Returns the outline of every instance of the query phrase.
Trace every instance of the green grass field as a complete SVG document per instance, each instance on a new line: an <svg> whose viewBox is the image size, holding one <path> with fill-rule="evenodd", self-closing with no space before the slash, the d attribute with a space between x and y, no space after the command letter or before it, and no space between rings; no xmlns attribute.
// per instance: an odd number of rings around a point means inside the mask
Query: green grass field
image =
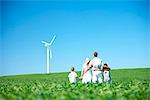
<svg viewBox="0 0 150 100"><path fill-rule="evenodd" d="M150 68L144 68L142 69L129 69L115 70L111 70L111 73L112 83L107 83L97 84L99 83L93 84L83 84L82 85L81 80L78 80L77 84L69 84L68 77L67 78L68 73L58 73L44 74L24 75L10 76L6 76L0 77L0 99L4 99L17 100L15 99L24 100L34 100L32 99L39 100L51 100L55 99L64 100L75 100L91 100L96 99L104 100L102 99L114 100L118 99L119 100L150 100ZM80 76L80 74L78 71L78 76Z"/></svg>

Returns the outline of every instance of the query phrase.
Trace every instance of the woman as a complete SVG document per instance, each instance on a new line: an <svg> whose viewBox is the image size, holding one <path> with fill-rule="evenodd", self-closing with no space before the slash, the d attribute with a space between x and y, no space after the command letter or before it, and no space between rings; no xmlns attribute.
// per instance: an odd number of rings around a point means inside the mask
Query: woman
<svg viewBox="0 0 150 100"><path fill-rule="evenodd" d="M81 73L82 83L91 83L92 77L91 69L89 67L90 59L88 58L86 58L85 63L84 62L83 67Z"/></svg>

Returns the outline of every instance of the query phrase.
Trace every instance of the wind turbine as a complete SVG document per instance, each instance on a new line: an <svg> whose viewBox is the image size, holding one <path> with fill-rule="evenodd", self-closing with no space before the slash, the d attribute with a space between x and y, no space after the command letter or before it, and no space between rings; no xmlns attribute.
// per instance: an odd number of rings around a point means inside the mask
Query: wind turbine
<svg viewBox="0 0 150 100"><path fill-rule="evenodd" d="M49 73L50 61L51 58L52 60L52 55L51 46L54 41L56 37L56 35L54 35L50 43L49 43L45 41L40 41L43 43L47 50L47 73Z"/></svg>

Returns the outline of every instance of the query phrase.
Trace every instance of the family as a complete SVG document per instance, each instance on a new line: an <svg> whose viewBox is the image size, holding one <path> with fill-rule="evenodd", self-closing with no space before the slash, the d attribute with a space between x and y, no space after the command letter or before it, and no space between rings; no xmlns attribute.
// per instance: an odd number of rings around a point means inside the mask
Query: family
<svg viewBox="0 0 150 100"><path fill-rule="evenodd" d="M94 57L91 61L89 58L86 58L85 63L83 65L82 72L81 70L81 75L80 79L82 80L82 83L95 83L97 82L102 83L103 81L106 82L110 82L111 80L110 74L109 70L110 70L109 66L107 64L103 64L102 60L98 57L98 53L96 52L94 52ZM73 67L71 67L70 72L68 76L70 83L76 83L77 73L76 75L75 68Z"/></svg>

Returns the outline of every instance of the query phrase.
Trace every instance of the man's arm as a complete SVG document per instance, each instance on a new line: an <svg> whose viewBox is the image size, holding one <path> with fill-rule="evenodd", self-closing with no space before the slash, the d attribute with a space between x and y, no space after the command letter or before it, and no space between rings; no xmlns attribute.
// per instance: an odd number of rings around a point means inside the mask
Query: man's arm
<svg viewBox="0 0 150 100"><path fill-rule="evenodd" d="M103 61L101 59L101 70L103 70Z"/></svg>

